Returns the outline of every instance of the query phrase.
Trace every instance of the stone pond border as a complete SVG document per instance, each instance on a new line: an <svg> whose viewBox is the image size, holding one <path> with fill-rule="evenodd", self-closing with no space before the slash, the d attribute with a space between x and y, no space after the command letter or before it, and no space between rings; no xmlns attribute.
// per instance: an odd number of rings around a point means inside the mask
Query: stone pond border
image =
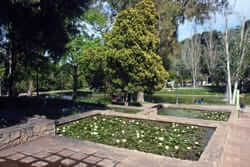
<svg viewBox="0 0 250 167"><path fill-rule="evenodd" d="M72 122L92 116L97 115L103 115L123 117L133 119L139 119L156 121L165 122L174 122L184 124L196 125L201 126L207 127L216 128L216 130L202 154L198 161L194 161L182 160L158 155L154 154L141 152L133 150L129 150L124 148L119 148L112 146L105 145L92 142L83 141L89 143L93 146L95 145L99 147L104 148L112 153L114 151L118 152L122 152L129 155L134 155L138 157L143 160L150 159L160 160L164 164L170 164L174 166L183 167L220 167L223 163L224 146L228 138L229 124L233 122L237 119L237 114L232 106L228 107L220 107L208 106L186 105L177 105L163 104L164 107L201 110L231 112L228 122L224 122L207 120L196 119L180 118L172 116L161 116L157 115L157 108L152 104L141 107L136 108L142 111L135 114L130 114L115 112L111 110L97 110L79 114L74 115L62 118L55 121L49 120L42 116L36 116L28 120L27 123L7 128L0 129L0 151L17 145L26 143L39 138L43 136L54 136L58 138L66 138L64 137L55 136L55 132L56 126L62 125L67 123ZM137 107L133 107L134 109Z"/></svg>
<svg viewBox="0 0 250 167"><path fill-rule="evenodd" d="M33 140L37 139L43 136L54 136L55 134L55 121L49 120L42 116L43 117L37 116L35 116L27 121L26 123L6 128L0 129L0 151L17 145L26 143Z"/></svg>
<svg viewBox="0 0 250 167"><path fill-rule="evenodd" d="M237 112L234 111L232 107L230 108L222 108L215 110L215 108L208 106L192 106L182 105L184 106L176 105L168 105L168 107L172 107L186 109L205 110L212 111L231 112L230 118L227 122L206 120L197 119L181 118L176 117L172 116L161 116L157 115L157 109L149 107L142 109L140 106L141 112L134 114L130 114L115 112L111 110L101 111L93 111L72 116L60 119L56 121L56 125L62 125L67 123L72 122L88 117L96 115L100 115L115 116L133 119L139 119L156 121L163 122L174 122L184 124L196 125L201 126L207 127L216 128L216 130L202 154L198 161L191 161L183 160L161 156L149 153L139 152L140 151L129 150L122 148L117 148L113 146L107 146L102 144L92 143L107 148L111 150L115 150L119 149L127 152L128 154L136 152L138 155L147 157L148 156L155 157L159 157L169 163L174 164L179 167L184 167L188 165L195 167L217 167L221 166L223 158L224 150L224 146L227 140L228 136L228 129L229 123L237 119Z"/></svg>

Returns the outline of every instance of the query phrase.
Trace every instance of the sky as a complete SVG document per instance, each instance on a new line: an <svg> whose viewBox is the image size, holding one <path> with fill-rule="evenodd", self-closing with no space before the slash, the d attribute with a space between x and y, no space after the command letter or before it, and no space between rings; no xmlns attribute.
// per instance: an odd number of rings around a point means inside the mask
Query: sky
<svg viewBox="0 0 250 167"><path fill-rule="evenodd" d="M229 0L230 6L234 7L233 8L233 14L229 16L229 27L233 28L233 27L241 25L242 19L244 16L246 19L250 19L250 0ZM212 28L213 29L215 29L219 31L224 31L225 29L225 19L222 14L217 13L216 16L212 16L211 20L206 21L204 25L199 25L195 26L196 28L196 32L200 33L206 31L207 31ZM185 21L185 23L179 26L178 33L178 40L181 41L192 36L193 33L194 35L194 27L195 23L191 21Z"/></svg>

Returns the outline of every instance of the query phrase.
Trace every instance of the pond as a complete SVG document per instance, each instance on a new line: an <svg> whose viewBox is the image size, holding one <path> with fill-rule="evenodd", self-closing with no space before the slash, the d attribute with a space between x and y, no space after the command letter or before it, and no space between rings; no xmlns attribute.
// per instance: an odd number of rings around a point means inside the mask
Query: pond
<svg viewBox="0 0 250 167"><path fill-rule="evenodd" d="M178 98L178 103L181 104L198 104L194 102L196 102L201 99L203 99L204 103L202 104L209 104L220 105L224 105L228 104L226 98L222 96L183 96L179 95ZM164 95L157 94L153 95L145 95L145 101L149 102L158 103L163 103L176 104L176 96L174 95ZM248 105L250 105L250 97L246 96L247 97L242 97L240 98L240 102L242 102Z"/></svg>
<svg viewBox="0 0 250 167"><path fill-rule="evenodd" d="M230 112L220 112L208 111L190 110L183 109L169 108L162 108L158 110L158 115L174 116L179 117L189 118L200 119L208 120L223 121L228 121L228 120L230 116Z"/></svg>
<svg viewBox="0 0 250 167"><path fill-rule="evenodd" d="M97 115L99 116L90 117L71 123L60 126L56 128L57 135L62 136L66 136L82 140L87 140L99 143L145 152L171 157L187 160L199 160L201 155L208 143L216 128L199 127L201 126L172 123L162 123L155 121L151 121L134 119L130 119L118 117L110 116L105 116Z"/></svg>
<svg viewBox="0 0 250 167"><path fill-rule="evenodd" d="M111 108L112 111L123 113L130 114L135 114L141 111L142 110L137 109L133 109L121 108Z"/></svg>

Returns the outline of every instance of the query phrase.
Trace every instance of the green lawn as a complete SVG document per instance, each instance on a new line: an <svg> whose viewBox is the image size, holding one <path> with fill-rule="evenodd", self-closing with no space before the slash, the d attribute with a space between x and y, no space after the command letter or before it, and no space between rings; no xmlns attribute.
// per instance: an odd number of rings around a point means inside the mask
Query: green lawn
<svg viewBox="0 0 250 167"><path fill-rule="evenodd" d="M183 88L178 88L177 91L178 94L183 95L209 95L224 96L224 94L222 90L215 89L209 88L194 88L196 89L190 88L185 89ZM176 94L176 90L164 89L163 90L155 92L155 94L163 94L174 95Z"/></svg>

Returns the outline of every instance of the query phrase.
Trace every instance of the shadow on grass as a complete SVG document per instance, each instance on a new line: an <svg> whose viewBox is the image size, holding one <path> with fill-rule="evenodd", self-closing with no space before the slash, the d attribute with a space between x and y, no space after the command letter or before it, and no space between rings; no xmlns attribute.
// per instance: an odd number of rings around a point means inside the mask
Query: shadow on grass
<svg viewBox="0 0 250 167"><path fill-rule="evenodd" d="M0 97L0 128L3 128L15 125L26 122L28 118L35 116L33 115L38 115L45 116L49 119L55 120L65 116L68 116L73 114L85 112L97 109L102 110L106 109L106 106L102 104L95 104L80 102L74 103L74 102L70 100L56 99L57 98L51 99L43 97L15 97L11 98L7 97Z"/></svg>
<svg viewBox="0 0 250 167"><path fill-rule="evenodd" d="M226 87L224 86L207 86L203 87L206 88L209 92L214 93L225 93L226 91Z"/></svg>

